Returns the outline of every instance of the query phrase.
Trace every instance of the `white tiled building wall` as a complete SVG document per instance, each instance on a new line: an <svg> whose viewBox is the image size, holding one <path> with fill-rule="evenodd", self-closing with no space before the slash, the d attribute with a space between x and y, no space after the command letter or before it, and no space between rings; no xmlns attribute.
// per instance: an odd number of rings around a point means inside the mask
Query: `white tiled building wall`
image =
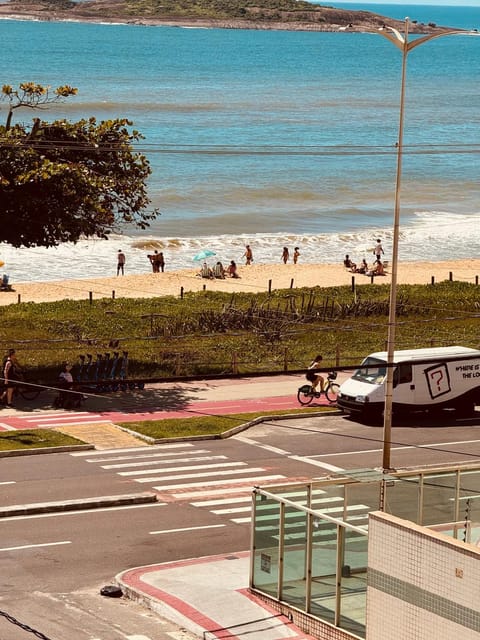
<svg viewBox="0 0 480 640"><path fill-rule="evenodd" d="M451 640L458 638L465 640L480 640L480 548L470 545L385 513L372 512L369 518L367 613L367 640Z"/></svg>

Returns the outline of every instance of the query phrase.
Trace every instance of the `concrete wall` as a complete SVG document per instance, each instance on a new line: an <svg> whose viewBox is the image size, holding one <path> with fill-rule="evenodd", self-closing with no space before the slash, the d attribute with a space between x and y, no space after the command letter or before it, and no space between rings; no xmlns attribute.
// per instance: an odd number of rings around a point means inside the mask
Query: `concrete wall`
<svg viewBox="0 0 480 640"><path fill-rule="evenodd" d="M367 640L451 640L456 637L465 640L480 640L480 549L391 515L379 512L371 512L369 518L367 613Z"/></svg>

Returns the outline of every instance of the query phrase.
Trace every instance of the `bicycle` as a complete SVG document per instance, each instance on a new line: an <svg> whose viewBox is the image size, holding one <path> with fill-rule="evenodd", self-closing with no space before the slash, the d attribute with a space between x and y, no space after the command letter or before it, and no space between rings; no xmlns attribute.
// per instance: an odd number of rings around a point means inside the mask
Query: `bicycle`
<svg viewBox="0 0 480 640"><path fill-rule="evenodd" d="M330 372L327 376L327 383L322 391L315 391L310 384L306 384L299 387L297 394L298 402L302 405L308 405L315 399L319 399L323 394L331 405L336 402L339 389L339 384L333 381L337 378L337 372Z"/></svg>

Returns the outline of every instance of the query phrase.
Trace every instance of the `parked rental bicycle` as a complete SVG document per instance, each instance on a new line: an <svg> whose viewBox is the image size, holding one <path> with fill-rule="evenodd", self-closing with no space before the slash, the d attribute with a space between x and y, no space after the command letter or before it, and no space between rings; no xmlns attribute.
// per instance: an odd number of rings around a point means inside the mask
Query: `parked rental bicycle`
<svg viewBox="0 0 480 640"><path fill-rule="evenodd" d="M314 399L318 399L324 394L328 402L332 404L336 402L339 389L339 384L335 382L337 376L337 372L330 372L327 376L327 383L322 391L315 391L310 384L305 384L299 387L297 394L298 402L302 405L309 405Z"/></svg>

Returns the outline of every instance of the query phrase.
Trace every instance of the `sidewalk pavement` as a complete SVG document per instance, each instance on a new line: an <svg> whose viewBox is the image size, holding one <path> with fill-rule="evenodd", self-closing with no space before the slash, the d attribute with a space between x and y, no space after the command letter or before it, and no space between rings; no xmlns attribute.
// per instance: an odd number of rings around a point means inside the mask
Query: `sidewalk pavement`
<svg viewBox="0 0 480 640"><path fill-rule="evenodd" d="M124 594L203 640L225 639L236 640L243 638L250 640L313 640L312 636L305 634L285 616L275 611L248 591L250 553L246 551L237 553L198 558L136 568L119 574L116 578L117 585L121 587Z"/></svg>

